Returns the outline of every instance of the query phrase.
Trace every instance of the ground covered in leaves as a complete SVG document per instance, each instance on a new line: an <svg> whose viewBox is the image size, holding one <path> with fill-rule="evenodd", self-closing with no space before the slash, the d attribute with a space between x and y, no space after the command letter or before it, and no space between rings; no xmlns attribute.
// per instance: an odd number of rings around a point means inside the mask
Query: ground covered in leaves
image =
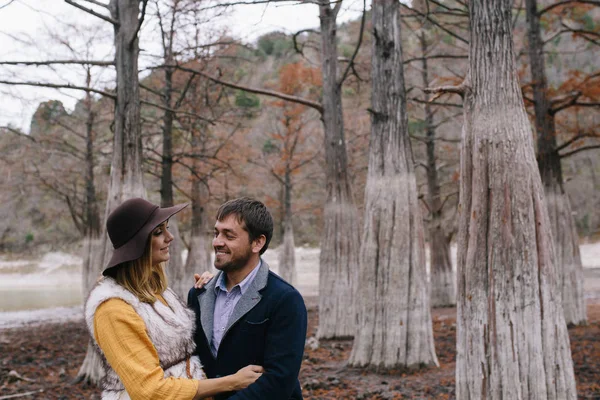
<svg viewBox="0 0 600 400"><path fill-rule="evenodd" d="M307 346L300 378L305 399L455 399L454 382L455 354L455 309L435 309L433 313L436 350L441 368L429 368L416 371L379 371L350 369L345 366L351 349L352 341L322 341L313 349ZM84 358L88 337L82 322L78 323L52 324L0 330L0 399L16 398L55 399L99 399L99 389L73 381ZM569 328L579 399L600 399L600 303L588 305L589 326ZM315 307L309 303L309 337L315 336L318 316Z"/></svg>

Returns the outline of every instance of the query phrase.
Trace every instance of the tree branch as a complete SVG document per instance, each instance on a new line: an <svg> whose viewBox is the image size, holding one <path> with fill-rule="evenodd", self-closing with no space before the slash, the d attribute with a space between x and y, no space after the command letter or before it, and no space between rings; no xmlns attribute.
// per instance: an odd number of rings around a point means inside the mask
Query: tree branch
<svg viewBox="0 0 600 400"><path fill-rule="evenodd" d="M150 87L140 83L139 87L162 98L163 94L161 92Z"/></svg>
<svg viewBox="0 0 600 400"><path fill-rule="evenodd" d="M359 35L357 44L353 54L352 55L347 66L338 83L338 86L342 86L344 82L347 77L350 70L354 68L354 62L359 50L362 43L364 31L366 16L366 0L363 0L363 10L360 27L359 31Z"/></svg>
<svg viewBox="0 0 600 400"><path fill-rule="evenodd" d="M298 47L297 37L301 34L307 32L316 33L318 32L313 29L304 29L294 33L292 36L292 40L295 51L299 54L304 55L303 50Z"/></svg>
<svg viewBox="0 0 600 400"><path fill-rule="evenodd" d="M321 114L323 114L323 107L320 103L299 97L286 94L270 90L249 87L237 84L219 79L201 71L177 65L176 64L175 68L192 73L197 74L209 80L227 87L233 88L252 93L264 95L281 99L310 107L317 110Z"/></svg>
<svg viewBox="0 0 600 400"><path fill-rule="evenodd" d="M561 155L559 155L561 159L569 157L577 153L584 151L595 149L600 149L600 144L598 145L592 145L579 148Z"/></svg>
<svg viewBox="0 0 600 400"><path fill-rule="evenodd" d="M468 55L431 55L433 56L428 56L412 58L403 61L403 64L407 64L414 61L420 61L434 59L468 59Z"/></svg>
<svg viewBox="0 0 600 400"><path fill-rule="evenodd" d="M21 65L38 66L53 65L57 64L64 65L72 64L79 65L105 66L114 66L114 61L96 61L88 60L90 61L82 60L50 60L48 61L0 61L0 65Z"/></svg>
<svg viewBox="0 0 600 400"><path fill-rule="evenodd" d="M556 148L556 151L559 152L572 144L577 141L583 138L590 137L596 137L596 135L583 133L575 136L569 140L565 142Z"/></svg>
<svg viewBox="0 0 600 400"><path fill-rule="evenodd" d="M420 167L424 168L427 171L429 171L429 167L425 164L421 162L416 162L414 163L415 167Z"/></svg>
<svg viewBox="0 0 600 400"><path fill-rule="evenodd" d="M442 210L446 202L452 197L459 194L458 190L447 195L443 200L440 206L440 211Z"/></svg>
<svg viewBox="0 0 600 400"><path fill-rule="evenodd" d="M444 103L432 101L433 100L428 101L417 98L409 98L409 100L414 101L418 103L434 105L441 106L446 106L459 108L463 108L462 104L454 103Z"/></svg>
<svg viewBox="0 0 600 400"><path fill-rule="evenodd" d="M453 94L458 94L462 98L463 98L466 90L466 86L464 82L459 85L455 86L456 85L442 86L430 88L425 88L422 90L426 93L432 93L435 95L428 101L433 101L435 100L444 94L450 93Z"/></svg>
<svg viewBox="0 0 600 400"><path fill-rule="evenodd" d="M130 48L133 44L138 35L140 29L144 21L148 0L143 0L142 10L141 13L138 25L129 43Z"/></svg>
<svg viewBox="0 0 600 400"><path fill-rule="evenodd" d="M0 10L6 7L7 7L13 3L14 3L15 0L9 0L8 3L4 4L5 5L0 6Z"/></svg>
<svg viewBox="0 0 600 400"><path fill-rule="evenodd" d="M100 1L92 0L82 0L96 5L97 5L104 8L109 9L109 6L107 4L99 2Z"/></svg>
<svg viewBox="0 0 600 400"><path fill-rule="evenodd" d="M598 6L600 6L600 1L596 0L562 0L564 1L559 1L548 6L537 12L538 16L542 16L544 14L557 7L558 7L569 4L575 3L586 4L590 4Z"/></svg>
<svg viewBox="0 0 600 400"><path fill-rule="evenodd" d="M192 84L193 81L196 76L195 74L191 74L184 88L176 102L174 106L175 109L178 109L181 105L186 96L187 93Z"/></svg>
<svg viewBox="0 0 600 400"><path fill-rule="evenodd" d="M59 89L65 89L80 90L93 93L100 94L111 99L116 100L116 96L115 94L87 87L68 84L54 84L38 82L28 82L6 81L0 81L0 84L12 85L17 86L31 86L52 88Z"/></svg>
<svg viewBox="0 0 600 400"><path fill-rule="evenodd" d="M426 208L429 214L432 214L431 207L430 209L429 205L425 199L423 194L422 194L418 196L419 200L421 200L424 205Z"/></svg>
<svg viewBox="0 0 600 400"><path fill-rule="evenodd" d="M190 116L195 118L206 122L212 125L216 125L214 121L196 114L191 113L186 111L182 111L174 109L161 105L144 100L139 101L141 104L145 104L162 110L171 112L175 114L180 114Z"/></svg>
<svg viewBox="0 0 600 400"><path fill-rule="evenodd" d="M454 37L460 41L466 44L470 43L468 41L457 34L451 31L444 27L438 22L431 18L428 14L424 14L421 12L407 5L400 1L400 5L405 8L411 11L420 16L425 18L433 24L435 25L443 31Z"/></svg>
<svg viewBox="0 0 600 400"><path fill-rule="evenodd" d="M103 15L89 8L83 6L77 3L72 0L63 0L68 4L69 4L86 12L90 14L106 21L116 26L120 24L115 20L108 16Z"/></svg>

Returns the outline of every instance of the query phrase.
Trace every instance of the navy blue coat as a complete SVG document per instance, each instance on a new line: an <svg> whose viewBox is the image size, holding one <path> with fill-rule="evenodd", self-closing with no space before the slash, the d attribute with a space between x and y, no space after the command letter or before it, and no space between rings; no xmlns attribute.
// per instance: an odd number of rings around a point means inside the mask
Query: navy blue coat
<svg viewBox="0 0 600 400"><path fill-rule="evenodd" d="M197 326L195 337L199 356L208 377L213 378L233 374L241 368L250 364L262 365L266 372L254 383L245 389L234 393L228 393L216 396L217 400L238 400L247 399L274 400L303 399L298 377L303 356L307 327L307 313L303 299L299 292L270 270L264 259L254 280L238 302L231 316L215 359L210 349L212 337L214 307L216 298L214 288L220 277L221 271L202 289L191 288L188 295L188 304L197 314Z"/></svg>

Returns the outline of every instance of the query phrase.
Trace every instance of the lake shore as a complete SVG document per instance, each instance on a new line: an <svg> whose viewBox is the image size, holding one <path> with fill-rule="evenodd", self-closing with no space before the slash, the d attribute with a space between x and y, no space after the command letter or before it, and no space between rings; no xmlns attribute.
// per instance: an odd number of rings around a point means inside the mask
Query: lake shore
<svg viewBox="0 0 600 400"><path fill-rule="evenodd" d="M436 351L441 367L407 371L398 370L384 372L347 368L346 362L352 347L352 340L333 340L321 341L316 348L306 347L300 378L304 398L320 400L355 399L454 399L455 339L456 308L440 308L432 312ZM29 393L21 398L50 399L100 399L100 391L97 387L72 383L85 356L88 335L81 320L57 323L44 323L0 330L0 397ZM600 303L594 302L588 305L589 325L581 327L573 327L569 329L579 399L600 399L600 307ZM306 297L309 310L309 326L307 338L315 336L318 322L317 297Z"/></svg>

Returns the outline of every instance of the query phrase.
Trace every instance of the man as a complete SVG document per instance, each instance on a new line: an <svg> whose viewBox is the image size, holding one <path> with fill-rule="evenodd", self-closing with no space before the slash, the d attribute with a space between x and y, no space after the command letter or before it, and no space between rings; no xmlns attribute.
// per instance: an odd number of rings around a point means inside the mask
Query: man
<svg viewBox="0 0 600 400"><path fill-rule="evenodd" d="M292 286L270 271L266 262L260 257L267 248L272 236L273 226L272 216L261 202L247 198L239 198L224 203L217 212L217 220L214 230L213 247L215 251L215 266L219 271L213 279L201 289L191 288L188 297L188 304L197 313L196 345L207 376L211 378L230 374L249 364L262 365L266 371L257 381L242 391L227 393L216 397L217 400L225 399L236 400L246 399L275 400L302 399L298 376L303 355L307 326L307 312L301 295Z"/></svg>

